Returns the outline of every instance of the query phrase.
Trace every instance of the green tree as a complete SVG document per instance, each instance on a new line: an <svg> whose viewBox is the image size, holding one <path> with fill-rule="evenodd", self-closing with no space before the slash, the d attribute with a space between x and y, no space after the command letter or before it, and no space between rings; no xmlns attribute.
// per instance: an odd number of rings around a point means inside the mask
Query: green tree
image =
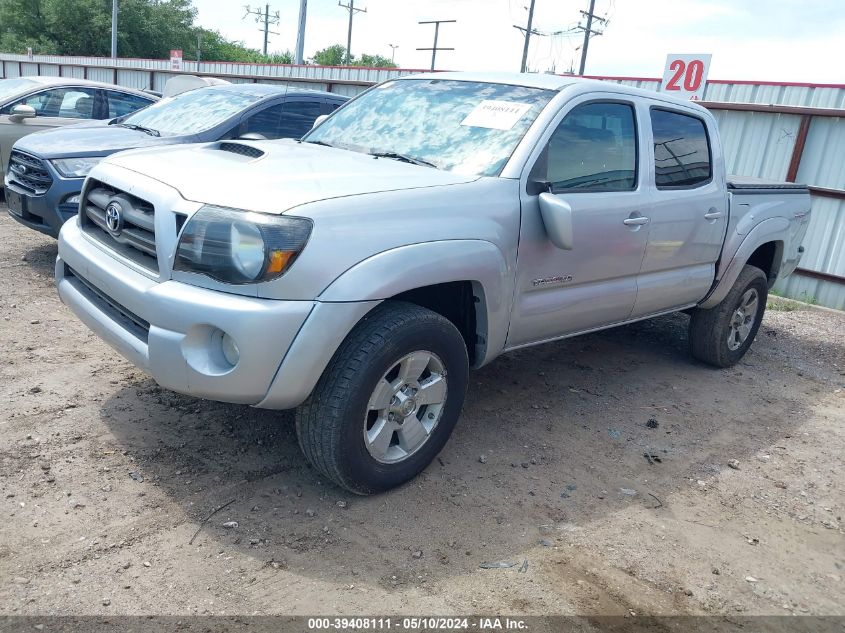
<svg viewBox="0 0 845 633"><path fill-rule="evenodd" d="M196 11L191 0L120 0L118 39L118 52L121 57L168 58L170 49L182 49L186 59L195 58L198 36L202 44L202 56L204 60L262 63L292 63L292 54L288 51L266 56L240 42L227 40L220 33L195 26ZM36 54L108 56L110 52L111 24L111 0L0 0L0 50L22 53L30 46Z"/></svg>
<svg viewBox="0 0 845 633"><path fill-rule="evenodd" d="M346 54L346 48L340 44L336 44L316 52L312 58L311 63L318 65L331 66L337 66L344 65Z"/></svg>
<svg viewBox="0 0 845 633"><path fill-rule="evenodd" d="M340 44L336 44L316 52L309 62L317 65L336 66L346 65L346 48ZM363 54L359 57L351 60L350 66L381 67L392 68L396 68L396 64L389 59L380 55L373 55Z"/></svg>
<svg viewBox="0 0 845 633"><path fill-rule="evenodd" d="M388 58L380 55L375 55L361 54L363 55L352 63L355 65L369 67L392 68L397 68L396 64Z"/></svg>

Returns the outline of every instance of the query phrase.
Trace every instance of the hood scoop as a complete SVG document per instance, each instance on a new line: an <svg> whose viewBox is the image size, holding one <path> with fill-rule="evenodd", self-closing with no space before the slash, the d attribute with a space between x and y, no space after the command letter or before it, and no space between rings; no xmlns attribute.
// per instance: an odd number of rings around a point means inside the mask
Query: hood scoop
<svg viewBox="0 0 845 633"><path fill-rule="evenodd" d="M221 142L218 148L220 151L224 151L236 154L255 159L264 156L265 152L253 146L243 144L234 142Z"/></svg>

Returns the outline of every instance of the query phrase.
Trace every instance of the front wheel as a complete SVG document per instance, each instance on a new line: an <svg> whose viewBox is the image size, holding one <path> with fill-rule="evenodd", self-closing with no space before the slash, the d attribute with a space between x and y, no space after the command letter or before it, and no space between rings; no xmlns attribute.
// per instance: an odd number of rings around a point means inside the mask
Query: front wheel
<svg viewBox="0 0 845 633"><path fill-rule="evenodd" d="M432 461L448 440L460 414L468 381L468 358L464 339L452 323L440 315L417 305L399 302L385 302L370 313L350 334L338 350L309 398L296 412L296 429L300 445L306 457L316 469L342 487L359 494L369 494L390 489L417 475Z"/></svg>
<svg viewBox="0 0 845 633"><path fill-rule="evenodd" d="M709 364L719 367L729 367L738 362L751 346L761 323L767 302L768 284L765 272L753 266L746 265L728 294L718 305L711 309L698 308L693 311L690 322L689 335L691 352L694 357Z"/></svg>

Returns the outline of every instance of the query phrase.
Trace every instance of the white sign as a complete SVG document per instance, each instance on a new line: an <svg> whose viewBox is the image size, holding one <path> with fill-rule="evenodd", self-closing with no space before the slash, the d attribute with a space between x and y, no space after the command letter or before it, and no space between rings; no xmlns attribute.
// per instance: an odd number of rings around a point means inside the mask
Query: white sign
<svg viewBox="0 0 845 633"><path fill-rule="evenodd" d="M183 52L181 49L175 49L170 51L171 70L175 70L177 71L182 70Z"/></svg>
<svg viewBox="0 0 845 633"><path fill-rule="evenodd" d="M669 54L667 58L660 91L676 96L693 100L700 100L703 96L712 55L708 54Z"/></svg>
<svg viewBox="0 0 845 633"><path fill-rule="evenodd" d="M505 101L485 100L480 103L462 120L460 125L467 126L501 130L510 130L516 123L532 106L529 104Z"/></svg>

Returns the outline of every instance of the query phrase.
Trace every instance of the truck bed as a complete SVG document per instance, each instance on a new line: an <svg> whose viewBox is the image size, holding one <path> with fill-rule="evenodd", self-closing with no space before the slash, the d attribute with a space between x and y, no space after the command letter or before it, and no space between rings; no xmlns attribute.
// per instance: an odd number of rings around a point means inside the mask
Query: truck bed
<svg viewBox="0 0 845 633"><path fill-rule="evenodd" d="M806 185L798 183L767 180L759 178L729 175L727 178L727 189L735 195L759 193L770 193L787 194L791 193L802 194L808 193L808 189Z"/></svg>

